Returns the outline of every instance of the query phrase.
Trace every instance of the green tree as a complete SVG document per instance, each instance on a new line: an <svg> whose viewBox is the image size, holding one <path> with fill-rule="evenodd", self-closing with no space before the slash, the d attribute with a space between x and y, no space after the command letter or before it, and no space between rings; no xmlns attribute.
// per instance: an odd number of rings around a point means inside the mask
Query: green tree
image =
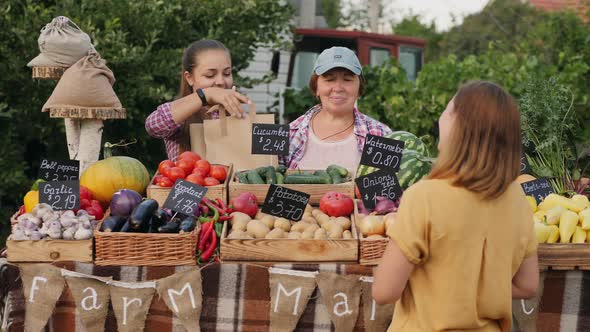
<svg viewBox="0 0 590 332"><path fill-rule="evenodd" d="M422 38L427 40L427 44L425 54L427 62L437 59L440 55L440 43L443 37L443 34L437 31L435 22L433 21L429 24L422 23L418 14L412 14L405 17L398 23L393 26L393 33L398 35Z"/></svg>
<svg viewBox="0 0 590 332"><path fill-rule="evenodd" d="M333 28L334 29L343 26L342 5L340 0L320 0L320 4L325 18L329 28Z"/></svg>

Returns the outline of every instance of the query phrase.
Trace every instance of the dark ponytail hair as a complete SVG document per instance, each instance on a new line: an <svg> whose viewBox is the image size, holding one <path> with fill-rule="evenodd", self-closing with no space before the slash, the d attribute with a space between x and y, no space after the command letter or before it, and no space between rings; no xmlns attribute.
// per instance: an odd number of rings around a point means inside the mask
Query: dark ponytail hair
<svg viewBox="0 0 590 332"><path fill-rule="evenodd" d="M222 50L226 51L229 57L230 52L225 46L224 44L216 40L206 39L201 39L189 45L185 50L182 57L181 80L178 94L177 98L181 98L187 96L193 92L191 87L184 77L184 72L187 71L190 73L197 65L197 58L199 54L205 51L210 50Z"/></svg>

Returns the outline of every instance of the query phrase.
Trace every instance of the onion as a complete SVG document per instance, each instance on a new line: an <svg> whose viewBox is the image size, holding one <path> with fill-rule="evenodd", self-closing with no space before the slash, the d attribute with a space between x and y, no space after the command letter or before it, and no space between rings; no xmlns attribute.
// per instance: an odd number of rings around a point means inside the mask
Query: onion
<svg viewBox="0 0 590 332"><path fill-rule="evenodd" d="M379 235L385 235L385 224L382 216L374 215L369 215L362 219L359 225L359 229L364 236Z"/></svg>
<svg viewBox="0 0 590 332"><path fill-rule="evenodd" d="M379 215L387 214L388 213L397 211L397 204L393 201L385 197L381 196L377 197L377 202L374 209L374 212Z"/></svg>
<svg viewBox="0 0 590 332"><path fill-rule="evenodd" d="M111 200L110 205L111 215L116 216L124 217L128 217L135 208L142 200L142 196L138 193L132 190L127 189L123 189L116 192L113 196Z"/></svg>

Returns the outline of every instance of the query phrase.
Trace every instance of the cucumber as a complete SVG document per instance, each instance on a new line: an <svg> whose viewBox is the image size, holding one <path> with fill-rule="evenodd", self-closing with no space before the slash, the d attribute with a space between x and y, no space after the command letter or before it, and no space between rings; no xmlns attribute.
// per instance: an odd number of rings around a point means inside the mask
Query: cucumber
<svg viewBox="0 0 590 332"><path fill-rule="evenodd" d="M250 170L248 171L247 172L247 178L249 183L252 184L265 184L265 182L259 174L257 170ZM264 167L265 169L266 171L266 167Z"/></svg>
<svg viewBox="0 0 590 332"><path fill-rule="evenodd" d="M284 184L284 175L282 173L278 172L277 174L276 172L277 180L277 184Z"/></svg>
<svg viewBox="0 0 590 332"><path fill-rule="evenodd" d="M346 177L348 174L348 170L345 168L341 166L333 164L334 165L327 166L329 167L325 170L329 173L332 171L335 171L339 173L341 177Z"/></svg>
<svg viewBox="0 0 590 332"><path fill-rule="evenodd" d="M287 167L283 165L280 165L276 167L276 172L278 173L282 173L284 175L286 173L287 169Z"/></svg>
<svg viewBox="0 0 590 332"><path fill-rule="evenodd" d="M238 176L239 183L248 184L249 182L247 177L247 173L245 171L241 171L241 172L236 173L237 178Z"/></svg>
<svg viewBox="0 0 590 332"><path fill-rule="evenodd" d="M285 176L284 183L287 184L329 184L331 181L325 177L321 176L312 175L294 174L290 174Z"/></svg>
<svg viewBox="0 0 590 332"><path fill-rule="evenodd" d="M339 184L344 182L340 172L339 173L336 169L332 169L328 168L327 172L331 178L333 184Z"/></svg>
<svg viewBox="0 0 590 332"><path fill-rule="evenodd" d="M326 171L322 170L318 170L314 172L314 173L315 176L319 176L325 179L325 181L326 181L331 184L333 182L331 177Z"/></svg>
<svg viewBox="0 0 590 332"><path fill-rule="evenodd" d="M266 175L267 167L259 167L254 170L262 177L264 177Z"/></svg>
<svg viewBox="0 0 590 332"><path fill-rule="evenodd" d="M266 183L269 184L276 184L277 182L277 175L275 171L274 167L270 166L268 168L267 166L266 177Z"/></svg>

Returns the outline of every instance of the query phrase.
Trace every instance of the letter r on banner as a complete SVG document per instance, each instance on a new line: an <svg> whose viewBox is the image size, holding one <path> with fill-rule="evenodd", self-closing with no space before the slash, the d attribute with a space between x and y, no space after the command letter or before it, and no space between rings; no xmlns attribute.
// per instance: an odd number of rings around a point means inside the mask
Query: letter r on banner
<svg viewBox="0 0 590 332"><path fill-rule="evenodd" d="M290 292L287 291L279 281L277 288L278 289L275 303L274 308L274 313L278 312L278 306L281 292L283 292L288 297L294 294L296 294L296 298L295 303L293 310L293 315L297 315L297 310L299 303L301 295L302 288L300 287L296 288Z"/></svg>
<svg viewBox="0 0 590 332"><path fill-rule="evenodd" d="M142 300L138 298L132 298L129 302L127 297L122 297L123 301L123 325L127 325L127 309L129 305L133 303L137 303L138 307L142 305Z"/></svg>

